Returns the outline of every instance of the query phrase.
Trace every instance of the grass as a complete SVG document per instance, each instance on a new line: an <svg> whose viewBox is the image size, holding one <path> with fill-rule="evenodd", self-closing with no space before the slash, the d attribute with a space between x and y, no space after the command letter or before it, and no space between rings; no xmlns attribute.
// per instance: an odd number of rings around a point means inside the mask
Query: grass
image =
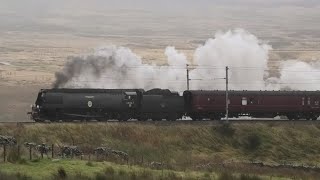
<svg viewBox="0 0 320 180"><path fill-rule="evenodd" d="M123 151L129 153L129 163L146 167L152 162L162 162L165 169L177 171L213 171L231 168L233 172L242 173L253 173L261 175L279 175L287 177L314 177L320 174L313 174L309 172L294 170L287 170L264 169L243 165L234 167L235 162L262 162L270 164L291 164L318 165L320 162L320 126L316 125L274 124L258 124L260 123L237 124L230 126L205 126L183 125L161 126L146 124L104 123L88 124L44 124L22 125L0 125L0 135L10 135L16 137L19 143L30 142L53 144L57 147L64 145L78 145L85 154L92 153L94 148L101 146L107 146L111 148ZM102 170L89 163L83 171L92 167L98 171ZM29 152L25 149L20 149L26 160ZM120 161L112 161L122 164L126 162ZM215 164L212 166L206 166L209 164ZM66 171L70 170L67 166Z"/></svg>
<svg viewBox="0 0 320 180"><path fill-rule="evenodd" d="M222 180L226 179L235 180L258 180L269 179L272 177L262 176L256 176L241 174L235 175L225 172L220 174L211 172L202 172L190 171L186 172L167 170L157 170L135 166L120 165L108 162L93 162L89 167L87 161L75 160L59 160L55 161L47 160L42 160L37 162L29 162L25 164L16 164L8 163L0 165L1 169L0 171L1 179L10 179L14 178L21 179L82 179L215 179ZM274 179L286 179L284 178L275 178Z"/></svg>

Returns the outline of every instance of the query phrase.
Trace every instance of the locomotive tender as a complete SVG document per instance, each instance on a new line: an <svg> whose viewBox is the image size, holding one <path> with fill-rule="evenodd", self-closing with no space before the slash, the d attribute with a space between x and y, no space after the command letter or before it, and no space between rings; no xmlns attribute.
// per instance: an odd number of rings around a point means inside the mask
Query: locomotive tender
<svg viewBox="0 0 320 180"><path fill-rule="evenodd" d="M160 120L164 119L172 121L180 119L184 116L188 116L195 120L211 119L212 120L219 120L225 116L225 106L226 102L225 95L226 91L218 91L186 90L181 97L177 92L173 92L167 89L154 89L147 91L140 89L42 89L38 94L37 100L32 107L31 118L37 122L48 120L52 121L91 120L106 121L110 119L115 119L121 121L126 121L130 119L136 119L141 121L152 120ZM305 119L310 120L316 120L320 114L320 91L229 91L229 117L249 116L260 118L272 118L276 116L287 116L289 120Z"/></svg>

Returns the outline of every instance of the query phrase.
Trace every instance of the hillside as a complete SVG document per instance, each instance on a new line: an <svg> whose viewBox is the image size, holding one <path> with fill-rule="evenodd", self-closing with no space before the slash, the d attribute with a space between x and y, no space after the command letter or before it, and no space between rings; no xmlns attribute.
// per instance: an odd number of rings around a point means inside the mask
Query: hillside
<svg viewBox="0 0 320 180"><path fill-rule="evenodd" d="M232 170L232 172L256 174L261 175L277 175L287 177L315 177L319 176L318 169L313 170L306 167L313 167L318 165L320 160L320 142L318 138L320 135L320 126L315 123L314 125L306 125L290 123L276 124L271 123L267 124L254 123L242 124L236 124L229 126L217 125L213 126L170 124L163 125L141 124L109 123L91 123L89 124L80 123L76 124L40 124L22 125L4 124L0 126L0 134L14 136L20 145L26 142L53 144L57 147L65 145L76 145L83 151L84 155L83 159L91 158L85 155L92 153L91 160L105 160L103 159L94 159L93 150L98 147L104 146L122 151L128 153L130 160L126 163L147 167L153 162L159 162L163 164L163 168L179 171L203 171L216 172ZM27 149L22 149L22 156L28 157ZM113 160L118 164L125 164L125 161ZM288 166L279 166L287 163ZM40 157L36 153L34 157Z"/></svg>

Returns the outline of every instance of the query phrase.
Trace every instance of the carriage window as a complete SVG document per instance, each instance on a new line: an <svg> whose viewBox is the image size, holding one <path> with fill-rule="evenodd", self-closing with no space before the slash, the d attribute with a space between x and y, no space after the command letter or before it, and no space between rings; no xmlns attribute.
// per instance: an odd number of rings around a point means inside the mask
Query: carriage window
<svg viewBox="0 0 320 180"><path fill-rule="evenodd" d="M247 99L248 98L244 97L242 99L242 105L247 105Z"/></svg>
<svg viewBox="0 0 320 180"><path fill-rule="evenodd" d="M308 105L312 104L311 103L310 97L308 97Z"/></svg>
<svg viewBox="0 0 320 180"><path fill-rule="evenodd" d="M319 101L317 99L315 102L316 107L317 106L319 105Z"/></svg>
<svg viewBox="0 0 320 180"><path fill-rule="evenodd" d="M253 104L254 102L254 98L250 98L250 104Z"/></svg>
<svg viewBox="0 0 320 180"><path fill-rule="evenodd" d="M302 105L305 105L304 101L305 99L303 96L302 101Z"/></svg>

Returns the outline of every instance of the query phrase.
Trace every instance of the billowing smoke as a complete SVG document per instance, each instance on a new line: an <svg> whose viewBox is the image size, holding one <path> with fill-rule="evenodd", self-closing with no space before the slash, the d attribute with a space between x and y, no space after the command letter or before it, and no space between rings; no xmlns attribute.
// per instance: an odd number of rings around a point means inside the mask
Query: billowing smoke
<svg viewBox="0 0 320 180"><path fill-rule="evenodd" d="M253 35L241 29L237 29L237 30L224 33L221 32L217 32L214 39L208 39L204 45L197 48L194 55L194 63L199 67L190 74L192 78L200 79L192 84L192 89L221 89L225 87L225 80L223 79L225 76L225 66L230 66L230 75L229 77L231 89L264 89L265 85L264 79L265 73L264 69L267 69L268 53L271 47L265 44L259 42L259 40ZM260 67L254 70L253 67ZM249 82L255 84L248 84Z"/></svg>
<svg viewBox="0 0 320 180"><path fill-rule="evenodd" d="M167 55L169 66L160 66L143 64L141 58L135 54L128 48L122 47L109 46L97 49L93 55L78 57L70 57L63 69L55 74L56 80L53 85L54 88L141 88L150 89L156 87L174 89L182 91L185 87L185 72L184 67L186 66L187 62L185 55L178 53L174 47L167 47L165 54Z"/></svg>
<svg viewBox="0 0 320 180"><path fill-rule="evenodd" d="M181 92L186 89L186 64L190 64L190 89L225 89L225 66L230 66L229 75L230 89L239 90L276 90L283 89L306 90L315 90L320 88L318 84L306 83L316 79L320 80L320 63L310 64L296 60L283 61L278 69L280 76L269 74L268 61L268 56L271 46L261 42L253 35L246 31L241 29L236 30L216 33L215 37L207 40L204 45L199 46L195 51L194 56L192 61L188 61L186 55L178 52L175 48L170 46L165 49L165 54L167 58L167 66L161 66L144 64L139 56L133 53L130 49L123 47L110 46L97 49L94 54L88 56L74 57L70 57L62 71L56 73L56 82L52 85L56 88L142 88L146 89L157 88L167 88Z"/></svg>
<svg viewBox="0 0 320 180"><path fill-rule="evenodd" d="M281 65L280 76L278 80L278 85L279 89L301 90L319 90L320 88L320 62L308 63L302 61L296 60L288 60L281 63Z"/></svg>

